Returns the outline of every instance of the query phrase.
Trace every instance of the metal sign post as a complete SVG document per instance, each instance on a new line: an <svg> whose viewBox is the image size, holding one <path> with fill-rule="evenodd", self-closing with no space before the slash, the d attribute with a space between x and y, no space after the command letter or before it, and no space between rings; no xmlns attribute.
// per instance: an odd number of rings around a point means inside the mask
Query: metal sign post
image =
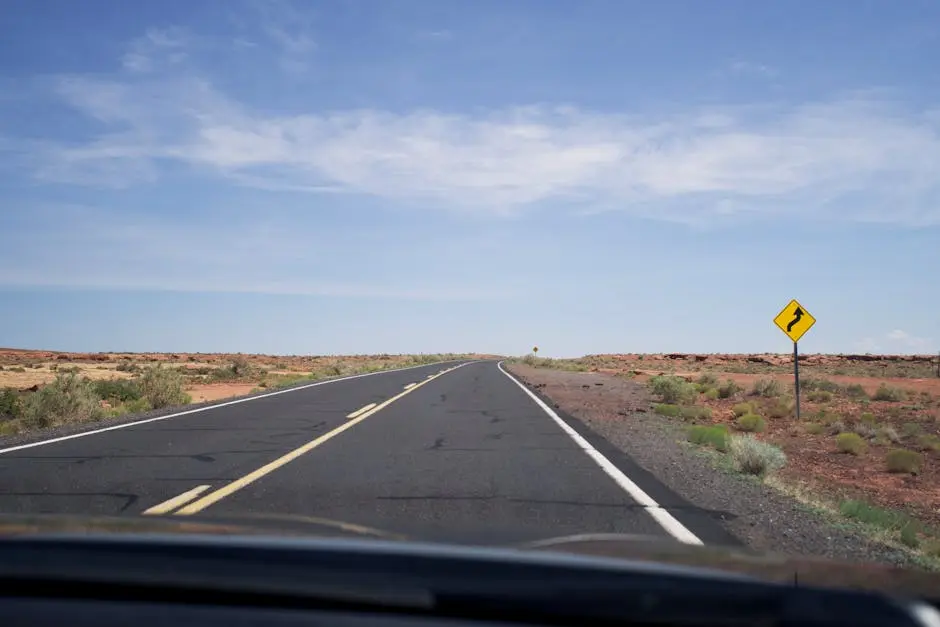
<svg viewBox="0 0 940 627"><path fill-rule="evenodd" d="M795 407L796 419L800 419L800 394L798 341L815 323L815 318L794 299L774 318L774 322L793 342L795 397Z"/></svg>
<svg viewBox="0 0 940 627"><path fill-rule="evenodd" d="M799 374L798 351L798 343L794 341L793 345L794 367L795 393L795 411L796 419L800 420L800 391Z"/></svg>

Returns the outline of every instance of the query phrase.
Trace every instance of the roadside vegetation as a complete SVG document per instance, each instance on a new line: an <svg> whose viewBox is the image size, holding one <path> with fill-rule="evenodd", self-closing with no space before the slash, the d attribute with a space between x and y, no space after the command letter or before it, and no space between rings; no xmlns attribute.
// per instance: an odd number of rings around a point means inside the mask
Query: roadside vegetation
<svg viewBox="0 0 940 627"><path fill-rule="evenodd" d="M57 374L53 381L33 391L22 392L7 388L0 393L0 435L11 435L32 430L63 425L98 421L104 418L190 403L190 398L184 391L182 378L178 373L156 366L149 366L135 379L92 380L71 371Z"/></svg>
<svg viewBox="0 0 940 627"><path fill-rule="evenodd" d="M364 356L287 356L283 357L246 355L142 355L132 354L98 355L53 354L42 360L0 365L0 436L69 424L93 422L108 418L189 404L195 392L209 388L232 390L229 396L286 387L329 378L462 359L472 356L456 354L378 355ZM23 381L17 388L8 384Z"/></svg>
<svg viewBox="0 0 940 627"><path fill-rule="evenodd" d="M921 393L882 383L867 390L858 383L841 384L823 377L811 376L801 379L802 403L801 421L796 422L793 386L772 378L758 378L747 388L714 373L696 375L654 375L646 383L655 400L654 413L692 423L685 431L688 442L710 452L720 467L764 480L773 477L772 486L800 485L804 498L855 524L881 541L908 549L940 566L940 500L929 498L940 485L940 399L928 393ZM791 454L800 463L793 471L785 471ZM870 477L871 491L865 489L865 479ZM812 496L806 497L807 485L812 485Z"/></svg>

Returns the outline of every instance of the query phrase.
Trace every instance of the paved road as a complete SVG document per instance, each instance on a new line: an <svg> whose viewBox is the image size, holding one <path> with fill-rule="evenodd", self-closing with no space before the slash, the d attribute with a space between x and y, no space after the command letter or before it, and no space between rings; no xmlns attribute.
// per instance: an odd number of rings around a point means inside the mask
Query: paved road
<svg viewBox="0 0 940 627"><path fill-rule="evenodd" d="M0 452L0 512L138 515L144 512L221 518L247 515L323 517L429 540L513 542L580 533L611 532L666 536L688 542L723 543L734 541L714 520L687 504L571 417L555 415L502 370L495 361L440 364L341 380L65 440Z"/></svg>

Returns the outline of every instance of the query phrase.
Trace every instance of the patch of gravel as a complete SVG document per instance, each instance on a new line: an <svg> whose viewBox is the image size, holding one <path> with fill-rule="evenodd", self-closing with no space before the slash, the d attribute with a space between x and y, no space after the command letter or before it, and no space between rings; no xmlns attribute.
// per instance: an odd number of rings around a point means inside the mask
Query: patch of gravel
<svg viewBox="0 0 940 627"><path fill-rule="evenodd" d="M662 483L697 507L715 512L725 512L721 522L735 537L756 551L842 560L872 562L894 565L909 565L912 559L907 554L840 527L795 499L752 479L720 470L707 457L686 446L682 423L652 413L650 397L644 386L625 378L602 374L540 369L515 363L507 368L528 386L553 401L558 408L576 418L658 478Z"/></svg>

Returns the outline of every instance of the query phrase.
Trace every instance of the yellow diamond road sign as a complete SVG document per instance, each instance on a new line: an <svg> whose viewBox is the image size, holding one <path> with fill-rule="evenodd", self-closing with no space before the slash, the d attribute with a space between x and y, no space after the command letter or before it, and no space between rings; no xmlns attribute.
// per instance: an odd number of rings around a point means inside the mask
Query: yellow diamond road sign
<svg viewBox="0 0 940 627"><path fill-rule="evenodd" d="M789 337L796 342L815 324L816 320L799 302L794 299L774 318L774 323Z"/></svg>

